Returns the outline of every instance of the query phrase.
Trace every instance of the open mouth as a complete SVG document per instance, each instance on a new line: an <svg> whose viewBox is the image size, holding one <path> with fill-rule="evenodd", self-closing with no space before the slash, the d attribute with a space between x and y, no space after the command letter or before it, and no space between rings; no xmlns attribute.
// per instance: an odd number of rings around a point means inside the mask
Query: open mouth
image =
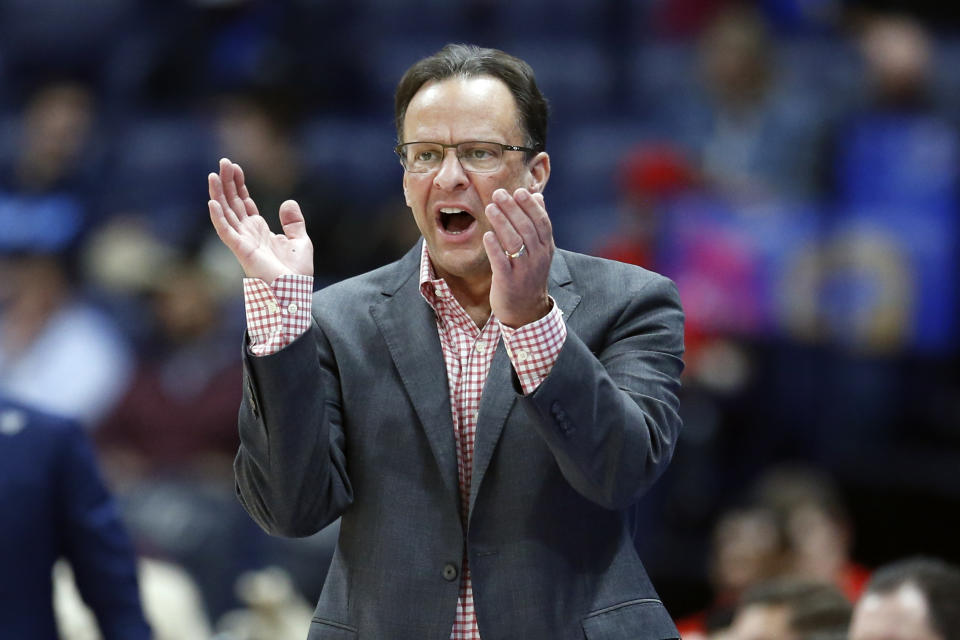
<svg viewBox="0 0 960 640"><path fill-rule="evenodd" d="M460 234L468 230L476 221L472 214L464 210L444 207L440 209L439 221L442 228L446 233L455 234Z"/></svg>

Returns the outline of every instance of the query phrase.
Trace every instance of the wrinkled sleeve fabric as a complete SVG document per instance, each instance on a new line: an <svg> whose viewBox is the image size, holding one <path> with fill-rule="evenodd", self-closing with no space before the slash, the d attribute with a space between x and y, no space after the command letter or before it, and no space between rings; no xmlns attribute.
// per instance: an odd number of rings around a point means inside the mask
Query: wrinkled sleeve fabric
<svg viewBox="0 0 960 640"><path fill-rule="evenodd" d="M628 288L614 296L618 305L595 315L605 323L589 347L568 323L568 334L552 368L533 393L519 398L557 461L562 473L575 490L606 509L622 509L634 503L653 483L669 464L681 428L678 395L683 364L683 314L676 286L666 278L647 271L643 282L632 291Z"/></svg>
<svg viewBox="0 0 960 640"><path fill-rule="evenodd" d="M337 518L353 502L353 492L347 473L340 384L332 347L316 323L308 318L307 328L287 341L286 337L268 340L272 347L258 354L256 348L244 348L243 396L238 419L240 443L234 467L239 501L255 521L270 534L297 537L312 535ZM281 328L272 334L291 335L299 330L288 332L280 321ZM299 298L294 303L303 310L303 300Z"/></svg>
<svg viewBox="0 0 960 640"><path fill-rule="evenodd" d="M506 350L519 380L523 393L527 395L534 392L540 384L549 374L562 348L566 338L566 328L562 318L562 312L551 298L552 308L543 318L515 329L502 324L500 326Z"/></svg>

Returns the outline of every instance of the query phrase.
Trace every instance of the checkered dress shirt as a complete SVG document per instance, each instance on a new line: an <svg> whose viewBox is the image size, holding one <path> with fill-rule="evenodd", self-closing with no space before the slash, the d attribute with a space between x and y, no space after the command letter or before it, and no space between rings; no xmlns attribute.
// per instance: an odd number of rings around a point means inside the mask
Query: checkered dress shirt
<svg viewBox="0 0 960 640"><path fill-rule="evenodd" d="M257 356L271 355L292 342L309 328L311 320L313 277L289 274L281 276L275 280L272 287L260 279L248 278L243 279L244 298L250 351Z"/></svg>
<svg viewBox="0 0 960 640"><path fill-rule="evenodd" d="M424 242L420 270L420 289L424 298L434 311L447 373L458 464L462 522L466 525L478 409L482 390L501 336L525 394L532 393L549 373L565 341L567 331L556 303L544 318L516 329L504 326L492 316L482 329L477 326L454 297L446 281L436 278ZM253 355L268 355L287 345L310 326L312 278L288 275L277 279L272 288L259 279L244 279L244 288L250 348ZM481 640L474 608L472 584L466 552L464 548L458 602L451 640Z"/></svg>

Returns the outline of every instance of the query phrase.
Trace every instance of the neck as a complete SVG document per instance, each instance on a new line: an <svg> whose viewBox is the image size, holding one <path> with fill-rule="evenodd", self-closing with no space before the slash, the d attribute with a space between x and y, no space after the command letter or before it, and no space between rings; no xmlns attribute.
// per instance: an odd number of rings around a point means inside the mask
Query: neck
<svg viewBox="0 0 960 640"><path fill-rule="evenodd" d="M481 278L464 278L446 274L441 275L448 285L454 297L476 324L481 328L485 325L491 314L490 297L490 291L492 274L487 274Z"/></svg>

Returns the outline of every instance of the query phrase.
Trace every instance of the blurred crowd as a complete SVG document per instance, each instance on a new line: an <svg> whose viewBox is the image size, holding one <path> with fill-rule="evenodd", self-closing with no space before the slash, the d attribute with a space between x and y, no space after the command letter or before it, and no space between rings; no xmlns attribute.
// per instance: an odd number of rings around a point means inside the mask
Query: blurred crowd
<svg viewBox="0 0 960 640"><path fill-rule="evenodd" d="M350 3L248 0L130 1L0 0L0 394L49 413L81 422L94 442L101 466L151 584L173 584L165 592L191 593L200 635L176 632L170 637L283 638L262 621L278 610L308 621L337 533L335 528L296 542L269 538L243 513L234 496L231 462L236 450L243 318L239 269L213 235L206 211L206 175L223 155L241 164L261 212L275 224L280 201L298 199L315 245L317 287L398 258L418 237L400 196L401 169L393 155L392 88L406 66L452 40L499 47L530 61L553 111L548 148L555 168L546 195L559 246L646 266L677 281L687 315L682 437L672 466L640 507L635 529L638 548L668 606L689 632L748 640L789 636L748 636L742 618L751 607L783 608L793 598L835 603L845 626L875 567L918 554L960 562L952 516L960 500L960 381L958 377L960 112L960 25L930 3L901 14L896 3L692 0L515 1L371 0ZM176 608L180 598L144 597Z"/></svg>

